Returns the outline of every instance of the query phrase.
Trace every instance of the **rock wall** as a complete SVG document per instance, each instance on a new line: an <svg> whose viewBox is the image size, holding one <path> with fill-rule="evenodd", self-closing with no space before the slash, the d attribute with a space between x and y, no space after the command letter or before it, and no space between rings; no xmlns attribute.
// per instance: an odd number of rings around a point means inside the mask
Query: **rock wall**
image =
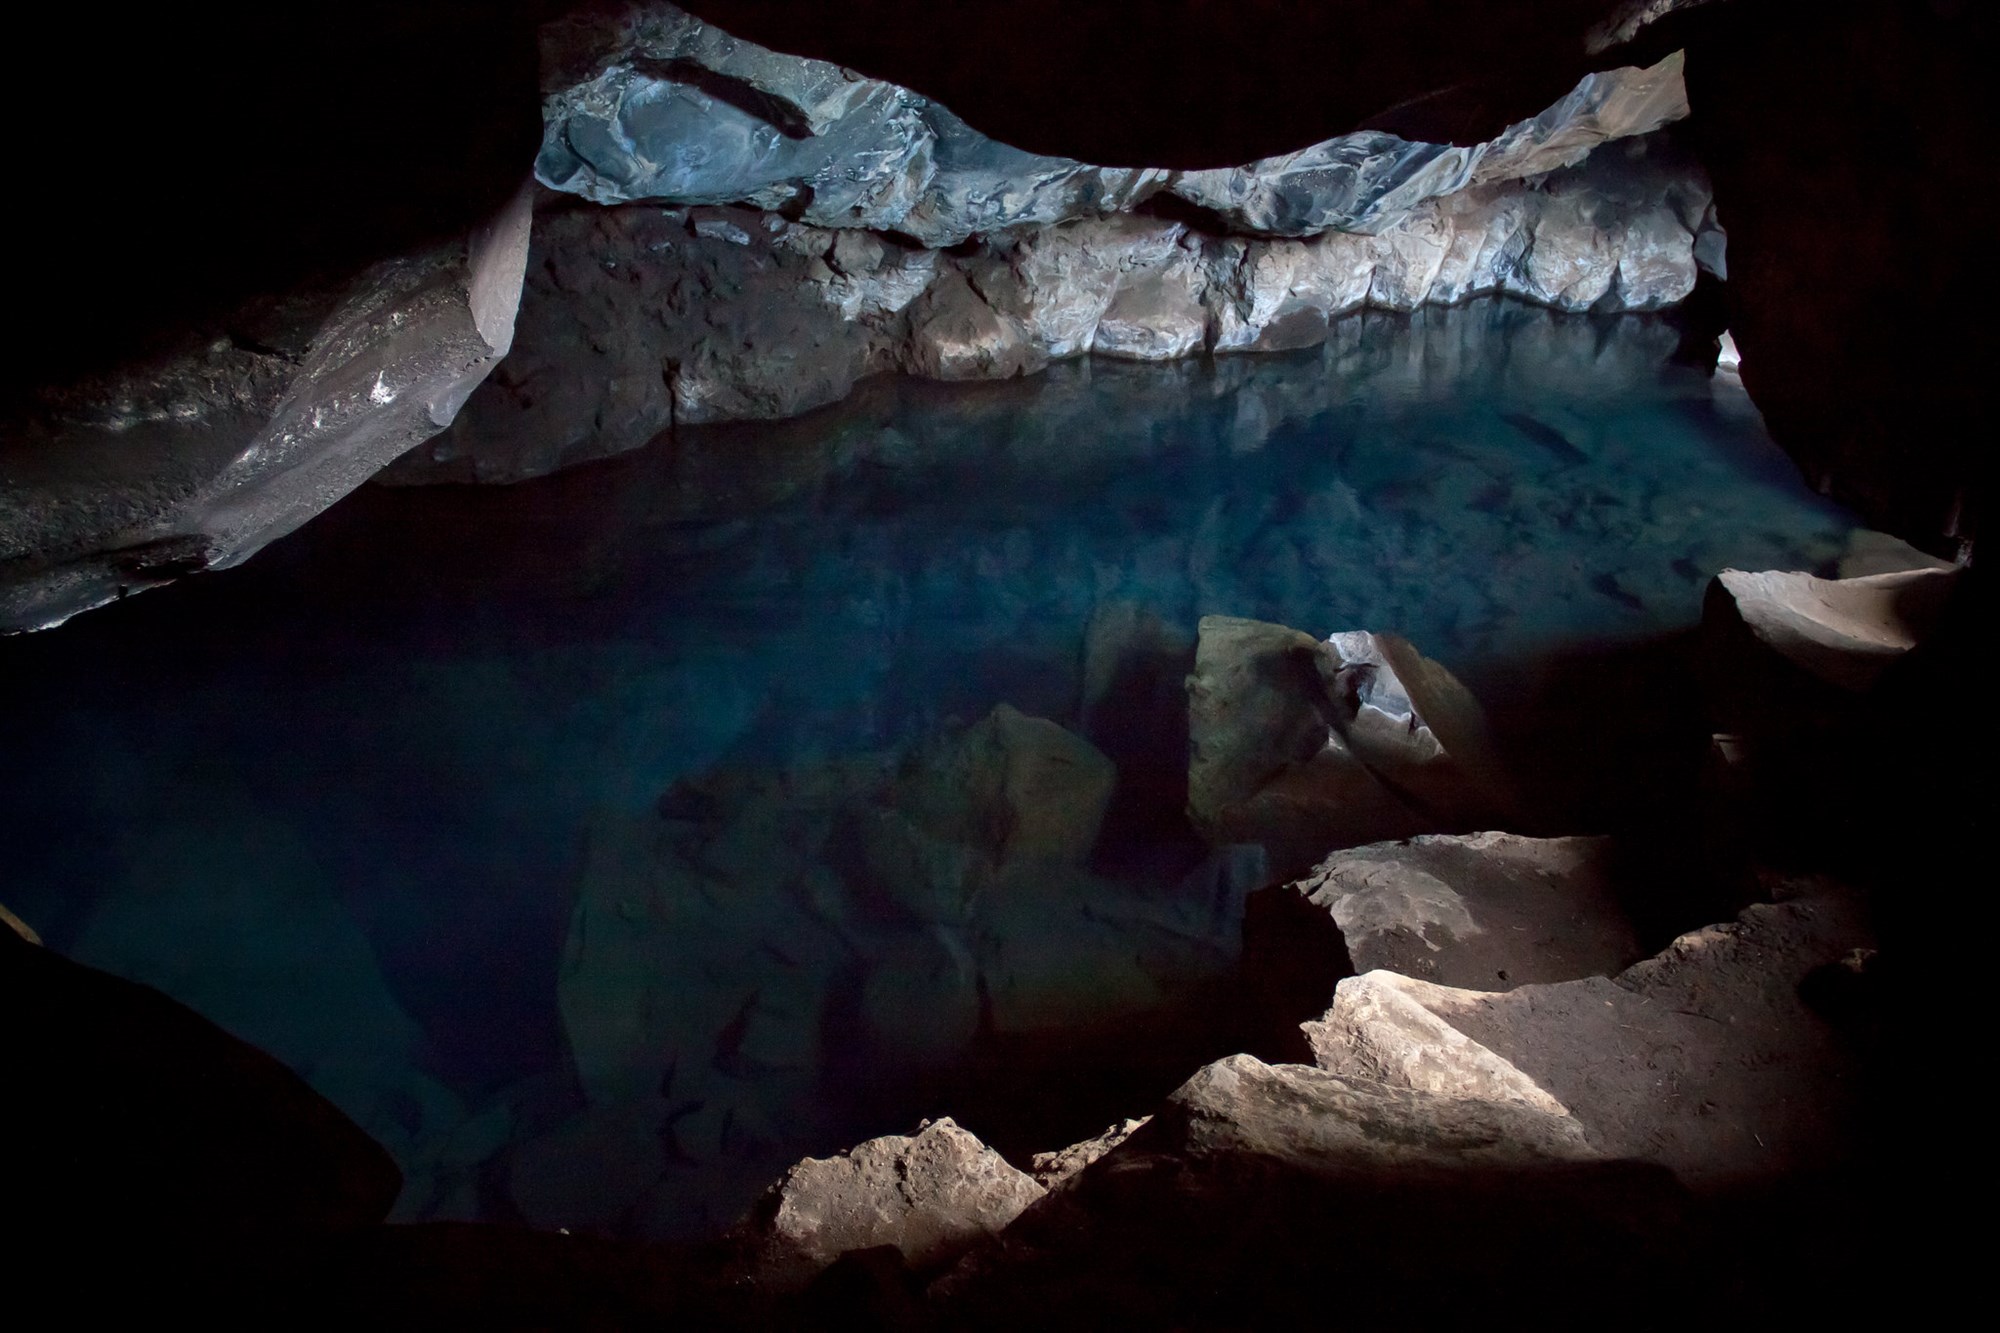
<svg viewBox="0 0 2000 1333"><path fill-rule="evenodd" d="M1404 311L1498 292L1565 311L1649 311L1680 302L1695 285L1698 244L1720 242L1701 171L1670 142L1655 135L1600 150L1578 165L1525 181L1480 185L1415 206L1402 222L1375 235L1331 231L1306 240L1228 236L1165 217L1121 215L1014 229L947 252L868 230L823 228L750 208L574 207L546 197L537 224L515 350L450 431L390 469L389 480L510 482L637 448L673 426L788 417L844 397L863 376L892 370L943 380L1008 378L1084 352L1140 360L1303 347L1325 340L1332 319L1361 308Z"/></svg>
<svg viewBox="0 0 2000 1333"><path fill-rule="evenodd" d="M1649 132L1688 114L1677 52L1644 69L1626 67L1590 74L1544 112L1473 146L1410 141L1379 131L1354 132L1241 166L1189 171L1100 166L1027 152L992 140L921 94L821 61L779 54L731 36L674 6L654 0L555 23L544 31L545 137L535 170L543 184L602 203L748 204L773 209L816 226L891 230L937 248L1000 229L1119 214L1163 193L1218 215L1234 229L1277 236L1308 236L1332 229L1371 232L1395 225L1416 205L1469 187L1517 179L1579 162L1598 142Z"/></svg>
<svg viewBox="0 0 2000 1333"><path fill-rule="evenodd" d="M531 197L526 190L476 233L379 264L346 282L293 292L239 310L229 335L183 353L44 395L29 420L9 423L0 458L6 485L0 492L0 633L50 627L70 616L197 570L235 565L327 508L408 448L446 426L511 344L528 247Z"/></svg>

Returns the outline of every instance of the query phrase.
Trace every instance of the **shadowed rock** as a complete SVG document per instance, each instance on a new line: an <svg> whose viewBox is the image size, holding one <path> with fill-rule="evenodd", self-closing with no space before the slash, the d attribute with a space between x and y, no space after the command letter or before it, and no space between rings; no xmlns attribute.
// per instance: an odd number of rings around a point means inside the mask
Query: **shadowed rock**
<svg viewBox="0 0 2000 1333"><path fill-rule="evenodd" d="M83 610L199 570L232 566L312 518L404 452L449 425L468 396L511 346L528 247L531 195L524 189L486 228L463 241L378 264L344 287L293 295L270 310L239 312L239 331L198 351L46 396L40 415L5 443L9 485L0 496L0 632L48 627Z"/></svg>

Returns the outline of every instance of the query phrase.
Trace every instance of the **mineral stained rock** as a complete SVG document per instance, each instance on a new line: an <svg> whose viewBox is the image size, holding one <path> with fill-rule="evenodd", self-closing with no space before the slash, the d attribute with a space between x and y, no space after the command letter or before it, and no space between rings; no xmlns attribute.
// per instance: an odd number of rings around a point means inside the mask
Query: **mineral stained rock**
<svg viewBox="0 0 2000 1333"><path fill-rule="evenodd" d="M1502 994L1447 987L1382 971L1341 982L1332 1009L1305 1029L1321 1064L1337 1072L1457 1095L1515 1101L1537 1089L1566 1109L1601 1151L1665 1165L1693 1189L1717 1189L1792 1172L1835 1168L1852 1145L1863 1102L1854 1048L1800 997L1807 977L1874 943L1857 901L1831 886L1813 886L1781 902L1751 906L1736 921L1691 932L1617 976L1527 986ZM1436 1028L1438 1021L1473 1045L1464 1046Z"/></svg>
<svg viewBox="0 0 2000 1333"><path fill-rule="evenodd" d="M1382 969L1450 986L1490 991L1620 972L1641 958L1638 940L1613 888L1611 841L1599 838L1534 839L1500 832L1465 836L1426 836L1334 853L1292 889L1334 918L1356 973Z"/></svg>
<svg viewBox="0 0 2000 1333"><path fill-rule="evenodd" d="M190 572L236 564L317 514L408 449L444 428L510 346L528 248L532 195L524 188L491 224L470 238L375 266L343 289L314 294L194 353L52 395L6 450L7 486L0 494L0 632L33 629Z"/></svg>
<svg viewBox="0 0 2000 1333"><path fill-rule="evenodd" d="M1163 191L1216 214L1236 229L1274 236L1381 230L1422 202L1468 187L1526 177L1575 163L1600 142L1654 130L1687 114L1678 52L1649 69L1622 68L1590 75L1545 112L1473 147L1410 142L1375 131L1351 134L1243 167L1191 172L1098 166L1028 153L988 139L928 98L823 62L778 54L731 37L670 4L654 2L551 24L545 39L545 138L535 169L543 184L602 203L752 204L819 226L894 231L932 247L952 246L980 233L1122 212Z"/></svg>
<svg viewBox="0 0 2000 1333"><path fill-rule="evenodd" d="M947 1265L978 1243L997 1234L1044 1194L1044 1188L946 1117L926 1124L913 1136L888 1136L866 1142L835 1158L803 1160L786 1173L739 1228L738 1239L749 1255L745 1267L758 1283L777 1290L800 1286L844 1254L883 1245L894 1245L913 1269L936 1269Z"/></svg>
<svg viewBox="0 0 2000 1333"><path fill-rule="evenodd" d="M1338 633L1325 642L1285 627L1231 617L1205 617L1200 624L1195 669L1188 683L1190 736L1189 813L1197 829L1213 843L1261 843L1271 850L1274 873L1295 875L1333 849L1477 825L1506 810L1510 800L1475 701L1448 672L1393 635Z"/></svg>

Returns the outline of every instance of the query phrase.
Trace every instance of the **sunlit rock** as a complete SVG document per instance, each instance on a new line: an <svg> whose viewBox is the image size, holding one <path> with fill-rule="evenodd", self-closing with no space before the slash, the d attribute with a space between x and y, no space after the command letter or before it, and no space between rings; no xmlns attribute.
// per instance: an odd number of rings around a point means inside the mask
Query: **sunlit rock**
<svg viewBox="0 0 2000 1333"><path fill-rule="evenodd" d="M1335 1073L1445 1097L1518 1105L1552 1115L1568 1115L1566 1108L1514 1066L1456 1030L1420 1002L1423 991L1406 976L1390 971L1372 971L1339 982L1332 1006L1322 1018L1302 1025L1318 1067Z"/></svg>
<svg viewBox="0 0 2000 1333"><path fill-rule="evenodd" d="M1330 1013L1305 1028L1323 1065L1420 1089L1457 1086L1461 1095L1513 1102L1538 1090L1565 1108L1598 1149L1664 1165L1693 1188L1712 1189L1836 1166L1851 1149L1864 1104L1852 1045L1801 997L1812 990L1808 977L1873 944L1859 902L1827 887L1806 886L1784 901L1750 907L1736 921L1695 931L1616 976L1525 986L1499 995L1378 973L1343 982ZM1440 1023L1472 1045L1465 1046L1435 1026Z"/></svg>
<svg viewBox="0 0 2000 1333"><path fill-rule="evenodd" d="M1497 832L1464 836L1429 836L1335 853L1292 888L1334 919L1356 972L1387 971L1469 989L1502 991L1522 985L1617 973L1641 957L1635 932L1618 898L1612 878L1613 850L1609 840L1594 838L1531 839Z"/></svg>
<svg viewBox="0 0 2000 1333"><path fill-rule="evenodd" d="M838 1157L800 1161L777 1183L738 1229L736 1241L746 1252L745 1275L774 1290L798 1286L845 1253L882 1245L895 1246L914 1269L936 1271L975 1245L999 1233L1045 1190L948 1118L928 1122L914 1136L890 1136L866 1141Z"/></svg>

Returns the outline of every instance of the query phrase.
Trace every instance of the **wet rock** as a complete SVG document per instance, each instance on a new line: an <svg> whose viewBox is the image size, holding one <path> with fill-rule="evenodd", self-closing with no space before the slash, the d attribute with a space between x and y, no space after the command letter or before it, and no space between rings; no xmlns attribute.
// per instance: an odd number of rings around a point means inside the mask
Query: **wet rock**
<svg viewBox="0 0 2000 1333"><path fill-rule="evenodd" d="M947 1117L927 1123L913 1136L889 1136L868 1141L835 1158L802 1160L778 1182L739 1228L737 1239L748 1253L743 1265L756 1282L778 1290L801 1285L845 1254L882 1245L893 1245L914 1269L935 1269L950 1264L973 1246L999 1233L1045 1192L1032 1178L1016 1169Z"/></svg>
<svg viewBox="0 0 2000 1333"><path fill-rule="evenodd" d="M1715 1189L1840 1166L1854 1149L1864 1097L1855 1050L1799 997L1805 978L1873 943L1857 900L1829 886L1811 886L1782 902L1753 906L1733 922L1692 932L1617 976L1522 987L1501 995L1376 973L1342 983L1332 1011L1307 1029L1324 1065L1426 1088L1457 1078L1467 1089L1486 1084L1504 1095L1514 1085L1510 1067L1568 1110L1602 1152L1660 1163L1693 1188ZM1427 1021L1411 1017L1418 1006L1482 1049L1469 1052L1446 1039L1429 1058L1417 1043Z"/></svg>
<svg viewBox="0 0 2000 1333"><path fill-rule="evenodd" d="M1189 814L1197 830L1212 843L1256 842L1271 847L1275 870L1315 859L1329 848L1409 835L1423 830L1422 820L1366 769L1331 723L1319 670L1323 645L1298 630L1238 618L1206 617L1200 623L1195 670L1188 683L1190 743Z"/></svg>
<svg viewBox="0 0 2000 1333"><path fill-rule="evenodd" d="M1464 836L1427 836L1335 853L1292 889L1333 917L1357 973L1380 969L1466 989L1501 991L1523 985L1618 973L1641 958L1638 940L1613 887L1611 842L1600 838L1532 839L1498 832Z"/></svg>
<svg viewBox="0 0 2000 1333"><path fill-rule="evenodd" d="M319 513L400 455L450 425L469 395L510 349L529 241L530 197L525 189L486 227L473 236L376 265L343 287L298 294L276 333L243 332L153 364L52 393L9 442L9 485L0 501L0 632L46 627L76 613L191 572L236 564Z"/></svg>
<svg viewBox="0 0 2000 1333"><path fill-rule="evenodd" d="M1323 642L1284 627L1226 617L1207 617L1201 622L1195 672L1189 679L1189 813L1198 830L1212 842L1257 842L1271 849L1274 874L1298 874L1330 849L1485 823L1511 803L1476 704L1451 675L1396 637L1352 631Z"/></svg>

